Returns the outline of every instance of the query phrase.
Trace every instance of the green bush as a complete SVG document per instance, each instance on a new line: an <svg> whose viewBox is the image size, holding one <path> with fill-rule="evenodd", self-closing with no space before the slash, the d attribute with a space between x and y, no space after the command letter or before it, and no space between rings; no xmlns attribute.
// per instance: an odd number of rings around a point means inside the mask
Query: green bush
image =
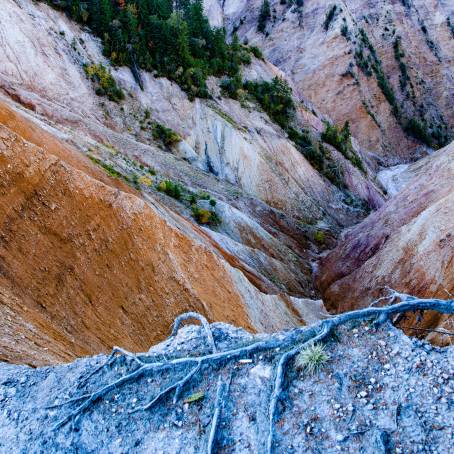
<svg viewBox="0 0 454 454"><path fill-rule="evenodd" d="M321 144L316 141L309 132L304 130L300 132L293 128L289 128L288 133L289 138L294 143L297 148L317 171L328 179L332 183L341 189L345 189L345 184L342 170L334 160L328 150Z"/></svg>
<svg viewBox="0 0 454 454"><path fill-rule="evenodd" d="M314 239L318 244L323 245L325 242L325 234L323 231L319 230L317 231L316 231L314 235Z"/></svg>
<svg viewBox="0 0 454 454"><path fill-rule="evenodd" d="M155 122L152 127L152 134L154 139L159 141L167 147L169 147L175 144L180 142L182 139L176 132L171 129L166 127L159 123Z"/></svg>
<svg viewBox="0 0 454 454"><path fill-rule="evenodd" d="M395 40L393 45L395 58L398 63L401 74L400 79L400 84L402 91L406 87L410 79L407 67L404 61L402 60L405 54L402 49L401 44L401 39L398 35Z"/></svg>
<svg viewBox="0 0 454 454"><path fill-rule="evenodd" d="M303 371L307 373L308 375L312 375L319 372L323 366L330 358L329 354L326 351L324 345L320 344L310 344L301 351L297 356L295 362L295 366L297 370Z"/></svg>
<svg viewBox="0 0 454 454"><path fill-rule="evenodd" d="M351 136L349 122L345 121L343 128L340 128L327 122L325 124L325 131L321 134L321 139L335 148L347 159L355 166L364 173L367 172L361 159L353 148L351 141Z"/></svg>
<svg viewBox="0 0 454 454"><path fill-rule="evenodd" d="M326 32L328 30L331 23L334 19L337 11L337 5L332 5L326 14L325 20L323 26Z"/></svg>
<svg viewBox="0 0 454 454"><path fill-rule="evenodd" d="M341 28L341 32L342 36L349 40L349 32L348 25L345 23L344 22Z"/></svg>
<svg viewBox="0 0 454 454"><path fill-rule="evenodd" d="M224 95L228 96L233 99L238 99L239 95L239 90L241 90L243 86L242 78L240 73L231 78L228 78L223 80L220 85L222 91Z"/></svg>
<svg viewBox="0 0 454 454"><path fill-rule="evenodd" d="M258 22L257 30L261 33L265 33L267 24L269 19L271 18L271 9L269 0L263 0L263 2L260 11Z"/></svg>
<svg viewBox="0 0 454 454"><path fill-rule="evenodd" d="M173 182L169 180L165 180L160 182L157 187L158 191L162 192L173 198L177 200L181 200L182 196L182 193L183 189L180 184L176 183Z"/></svg>
<svg viewBox="0 0 454 454"><path fill-rule="evenodd" d="M428 130L426 123L415 118L411 118L407 123L405 127L406 132L415 138L427 145L432 147L432 138Z"/></svg>
<svg viewBox="0 0 454 454"><path fill-rule="evenodd" d="M220 224L220 219L214 210L210 210L198 207L197 205L193 205L191 209L192 209L192 214L197 223L204 225L210 225L214 226Z"/></svg>
<svg viewBox="0 0 454 454"><path fill-rule="evenodd" d="M122 174L115 169L112 165L106 163L95 157L91 155L88 155L89 159L94 163L98 165L104 169L109 175L115 178L121 178Z"/></svg>
<svg viewBox="0 0 454 454"><path fill-rule="evenodd" d="M118 87L115 80L109 71L104 65L100 64L93 64L89 65L85 65L84 70L88 78L96 85L95 92L99 96L107 96L111 101L118 102L124 99L124 94L122 90Z"/></svg>
<svg viewBox="0 0 454 454"><path fill-rule="evenodd" d="M262 52L261 49L256 46L249 46L249 51L257 58L261 60L264 60L264 57Z"/></svg>
<svg viewBox="0 0 454 454"><path fill-rule="evenodd" d="M454 22L452 21L451 21L450 17L447 17L447 25L451 33L453 39L454 37Z"/></svg>
<svg viewBox="0 0 454 454"><path fill-rule="evenodd" d="M257 82L248 81L244 83L244 88L259 104L272 120L285 130L289 128L295 114L295 107L292 96L292 90L284 79L276 77L270 82L265 81Z"/></svg>

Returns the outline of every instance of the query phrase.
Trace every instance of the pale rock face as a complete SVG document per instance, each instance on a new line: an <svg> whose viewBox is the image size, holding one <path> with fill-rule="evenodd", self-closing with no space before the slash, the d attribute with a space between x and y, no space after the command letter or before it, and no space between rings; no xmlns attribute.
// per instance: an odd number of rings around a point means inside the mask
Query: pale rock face
<svg viewBox="0 0 454 454"><path fill-rule="evenodd" d="M222 8L220 2L217 0L204 0L204 11L209 20L211 25L215 27L222 27L224 20Z"/></svg>
<svg viewBox="0 0 454 454"><path fill-rule="evenodd" d="M289 7L276 0L270 2L275 18L269 20L267 37L257 32L257 20L262 0L252 0L247 2L218 0L223 9L226 27L230 30L236 25L240 37L261 48L268 60L283 70L305 99L310 101L320 111L331 117L338 124L350 119L353 135L359 139L361 147L388 165L401 163L425 154L427 149L404 133L395 118L374 77L367 77L353 64L357 40L356 33L362 28L366 31L382 62L384 71L389 78L399 104L410 118L417 116L417 111L421 111L429 123L445 124L452 130L454 126L454 113L452 107L454 96L453 71L454 43L446 22L448 17L454 13L449 2L414 0L408 9L399 2L347 0L337 4L337 12L326 31L324 25L327 13L332 4L322 0L305 1L303 8ZM399 77L401 73L394 54L393 44L396 36L400 36L406 65L415 91L414 95L408 95L400 87ZM343 23L348 27L349 41L340 33Z"/></svg>
<svg viewBox="0 0 454 454"><path fill-rule="evenodd" d="M378 173L377 178L380 183L386 190L389 196L393 196L397 194L408 181L406 177L407 171L410 166L409 164L402 164L384 169Z"/></svg>
<svg viewBox="0 0 454 454"><path fill-rule="evenodd" d="M39 97L56 107L59 111L68 110L74 115L91 115L95 108L92 92L81 67L76 60L78 53L69 51L72 41L76 39L74 47L79 48L78 38L88 38L85 51L87 56L103 60L97 47L90 45L92 38L82 32L62 15L48 8L33 4L26 0L4 0L0 9L1 38L0 59L2 63L0 71L0 83L2 88L13 90L17 88L33 97Z"/></svg>

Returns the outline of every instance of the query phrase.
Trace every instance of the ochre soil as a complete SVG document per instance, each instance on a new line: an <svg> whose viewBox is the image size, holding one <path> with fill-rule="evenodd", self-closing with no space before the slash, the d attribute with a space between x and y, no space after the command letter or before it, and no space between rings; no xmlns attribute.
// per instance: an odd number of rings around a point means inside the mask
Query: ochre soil
<svg viewBox="0 0 454 454"><path fill-rule="evenodd" d="M178 314L191 310L202 312L211 320L221 320L252 329L242 298L232 279L231 269L223 259L203 244L169 223L121 182L110 178L83 156L5 105L0 105L0 232L0 360L38 365L71 360L76 357L104 352L116 345L135 351L145 351L152 345L168 335L170 325Z"/></svg>

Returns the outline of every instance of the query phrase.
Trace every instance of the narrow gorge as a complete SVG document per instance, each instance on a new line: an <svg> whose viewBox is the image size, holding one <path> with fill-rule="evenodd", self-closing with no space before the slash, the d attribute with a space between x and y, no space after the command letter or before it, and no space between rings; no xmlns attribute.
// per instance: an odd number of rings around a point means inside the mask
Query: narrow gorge
<svg viewBox="0 0 454 454"><path fill-rule="evenodd" d="M454 8L450 1L396 0L365 1L278 0L0 0L0 452L416 452L449 452L453 446L454 228ZM200 326L172 324L187 312ZM315 361L315 373L309 373L306 361Z"/></svg>

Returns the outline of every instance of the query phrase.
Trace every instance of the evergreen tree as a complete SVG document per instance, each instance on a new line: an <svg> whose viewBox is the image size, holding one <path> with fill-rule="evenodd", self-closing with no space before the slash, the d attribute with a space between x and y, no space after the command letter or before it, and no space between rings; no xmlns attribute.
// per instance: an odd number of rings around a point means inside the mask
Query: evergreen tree
<svg viewBox="0 0 454 454"><path fill-rule="evenodd" d="M268 20L271 18L271 10L269 0L264 0L262 4L259 16L258 23L258 31L262 33L265 33Z"/></svg>
<svg viewBox="0 0 454 454"><path fill-rule="evenodd" d="M209 75L228 75L233 78L239 74L242 61L242 50L238 38L234 36L231 44L226 43L226 34L224 29L213 29L204 13L202 0L67 0L63 3L59 0L47 0L64 9L68 15L76 20L87 24L102 41L104 54L116 65L129 65L134 74L138 74L138 67L148 70L156 70L159 75L167 77L177 82L191 96L208 96L206 80Z"/></svg>

